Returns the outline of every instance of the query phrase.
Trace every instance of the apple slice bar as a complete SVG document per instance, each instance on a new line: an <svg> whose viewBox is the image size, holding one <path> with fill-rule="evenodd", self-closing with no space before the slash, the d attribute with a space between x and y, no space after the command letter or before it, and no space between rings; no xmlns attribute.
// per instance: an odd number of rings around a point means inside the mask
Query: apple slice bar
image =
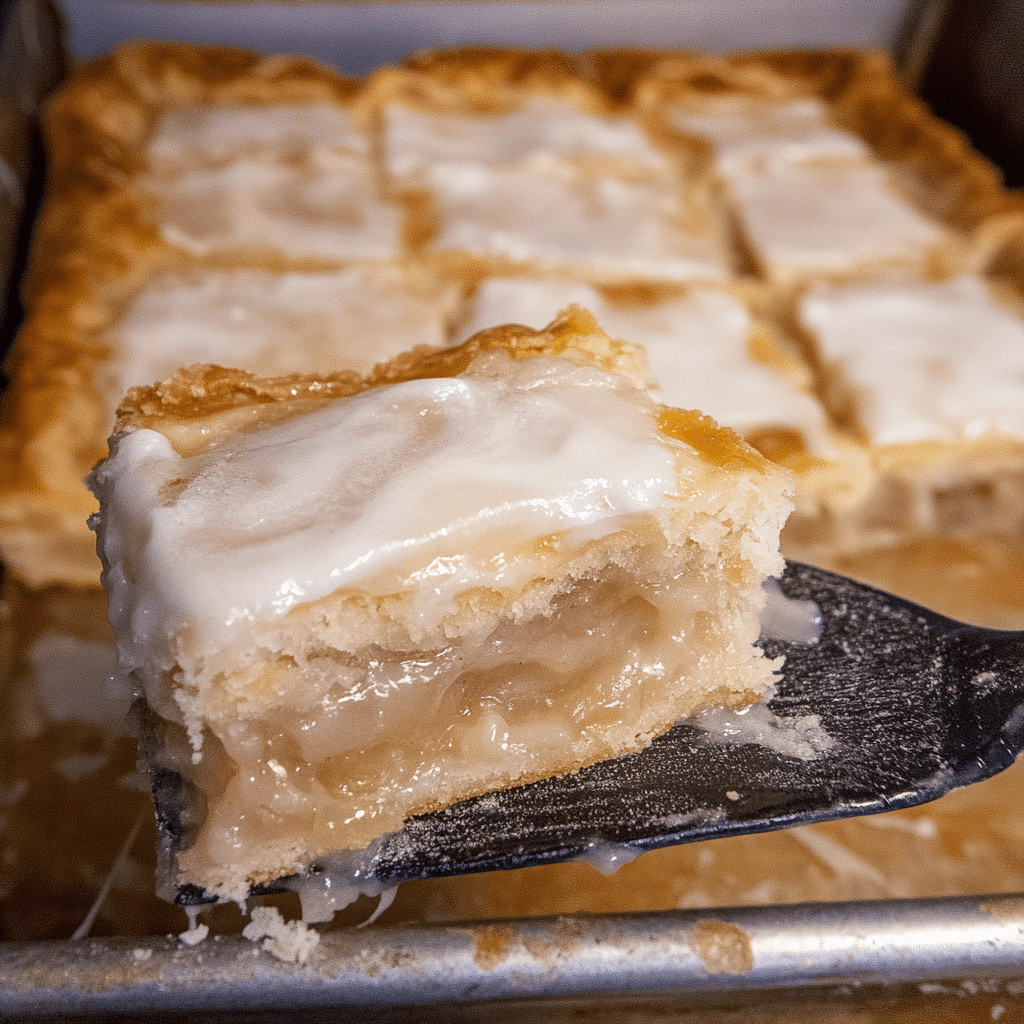
<svg viewBox="0 0 1024 1024"><path fill-rule="evenodd" d="M922 537L1020 536L1024 519L1024 318L1019 289L997 280L966 276L938 282L884 281L839 287L820 285L807 289L799 300L798 317L818 366L823 398L838 421L863 440L873 463L873 479L862 503L834 533L832 550L845 553Z"/></svg>
<svg viewBox="0 0 1024 1024"><path fill-rule="evenodd" d="M401 828L405 818L482 793L547 777L643 747L677 720L709 706L749 704L764 695L776 667L757 646L764 579L780 571L779 531L791 507L789 474L705 416L653 402L642 350L604 335L591 314L573 306L542 331L511 325L479 333L457 348L408 352L366 376L262 378L214 367L191 367L156 387L133 389L121 408L110 455L90 479L102 507L94 520L118 645L119 667L146 704L145 752L157 789L183 798L166 827L172 888L190 883L221 899L242 899L253 885L302 872Z"/></svg>

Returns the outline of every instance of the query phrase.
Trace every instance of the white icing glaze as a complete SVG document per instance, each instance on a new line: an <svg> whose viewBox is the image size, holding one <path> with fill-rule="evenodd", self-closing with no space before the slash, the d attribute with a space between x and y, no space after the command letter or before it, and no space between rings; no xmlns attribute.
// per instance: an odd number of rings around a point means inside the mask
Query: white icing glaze
<svg viewBox="0 0 1024 1024"><path fill-rule="evenodd" d="M767 598L761 614L761 636L804 646L812 646L820 640L823 624L823 619L820 607L814 601L791 598L784 594L776 578L768 578L763 585Z"/></svg>
<svg viewBox="0 0 1024 1024"><path fill-rule="evenodd" d="M994 299L981 279L962 278L941 283L881 284L843 288L818 288L808 293L801 302L802 321L815 336L824 360L837 361L856 392L858 417L875 444L888 444L933 439L974 438L993 431L1024 438L1024 321Z"/></svg>
<svg viewBox="0 0 1024 1024"><path fill-rule="evenodd" d="M657 515L677 486L676 453L654 426L651 399L619 377L544 357L510 363L504 354L482 357L460 378L414 381L373 390L261 431L231 436L212 456L179 457L162 434L143 429L122 436L92 482L105 505L105 551L112 568L106 581L123 663L146 664L155 649L167 649L167 638L187 633L195 650L219 650L250 627L341 588L374 595L415 589L419 618L437 622L457 593L476 586L519 587L536 571L536 540L556 534L577 545L617 531L624 516L648 510Z"/></svg>
<svg viewBox="0 0 1024 1024"><path fill-rule="evenodd" d="M401 251L402 213L379 196L373 167L367 159L343 153L316 152L300 163L281 163L243 158L216 168L196 168L176 174L146 174L139 177L140 202L156 202L161 233L166 240L199 255L252 247L271 250L293 258L351 259L393 257Z"/></svg>
<svg viewBox="0 0 1024 1024"><path fill-rule="evenodd" d="M328 273L274 273L258 271L207 271L190 277L168 276L154 281L134 297L106 339L114 352L99 378L112 416L128 387L167 379L178 366L204 362L245 369L264 376L332 371L349 368L365 374L374 364L419 344L440 346L445 343L448 309L454 298L452 285L432 290L416 287L399 269L373 266Z"/></svg>
<svg viewBox="0 0 1024 1024"><path fill-rule="evenodd" d="M449 165L510 165L540 157L575 161L605 157L623 165L663 173L671 167L666 155L654 146L638 122L628 116L590 114L563 100L537 97L528 101L521 109L508 113L475 115L440 113L418 110L395 103L385 109L384 151L388 172L400 182L407 184L422 180L428 169Z"/></svg>
<svg viewBox="0 0 1024 1024"><path fill-rule="evenodd" d="M806 761L815 760L828 750L834 742L822 725L818 714L786 717L775 714L766 702L761 702L740 708L713 708L700 713L692 720L704 731L708 743L739 744L756 744L787 756Z"/></svg>
<svg viewBox="0 0 1024 1024"><path fill-rule="evenodd" d="M691 230L679 191L666 181L631 182L578 173L561 164L536 162L527 167L497 168L471 167L437 168L429 176L441 225L432 247L464 251L479 256L497 256L521 263L582 268L582 272L600 278L646 277L657 280L722 280L729 272L727 256L707 224L698 231Z"/></svg>
<svg viewBox="0 0 1024 1024"><path fill-rule="evenodd" d="M928 250L948 239L948 233L896 194L886 168L865 162L819 162L810 163L776 162L761 166L738 164L729 168L727 178L748 240L772 276L803 271L850 271L877 261L919 262Z"/></svg>
<svg viewBox="0 0 1024 1024"><path fill-rule="evenodd" d="M714 148L717 166L724 171L746 163L780 160L784 161L825 159L866 159L871 155L864 142L856 135L840 128L832 122L825 104L818 98L807 97L778 103L754 97L743 103L734 98L728 106L710 104L697 108L676 106L669 109L670 121L682 131L710 142Z"/></svg>
<svg viewBox="0 0 1024 1024"><path fill-rule="evenodd" d="M307 925L331 921L336 913L355 902L361 896L379 898L380 902L367 924L386 910L396 894L391 885L378 879L374 871L375 860L382 841L375 840L362 850L341 850L316 859L315 867L286 879L287 888L299 896L302 910L302 921Z"/></svg>
<svg viewBox="0 0 1024 1024"><path fill-rule="evenodd" d="M201 943L209 936L209 926L205 923L199 923L197 924L192 924L189 929L179 934L178 939L183 945L191 947ZM194 908L186 907L186 911L190 912ZM189 913L190 921L191 922L193 915Z"/></svg>
<svg viewBox="0 0 1024 1024"><path fill-rule="evenodd" d="M147 147L147 159L151 164L193 167L198 164L214 164L261 154L281 160L319 150L336 150L362 155L370 153L368 139L358 128L350 112L342 107L326 104L280 104L264 106L190 106L169 110L158 121Z"/></svg>
<svg viewBox="0 0 1024 1024"><path fill-rule="evenodd" d="M608 303L595 288L567 281L493 278L483 281L473 298L460 339L489 324L513 322L540 329L570 303L578 303L593 312L607 333L644 345L662 398L672 406L701 410L721 424L747 434L770 427L783 427L799 431L808 451L826 457L834 452L822 405L783 374L754 359L748 350L753 321L745 305L735 296L713 289L693 288L683 297L640 306L618 306Z"/></svg>
<svg viewBox="0 0 1024 1024"><path fill-rule="evenodd" d="M609 876L617 872L621 867L634 861L642 854L642 850L633 848L626 845L604 840L592 840L580 855L573 859L577 862L588 864L604 875Z"/></svg>

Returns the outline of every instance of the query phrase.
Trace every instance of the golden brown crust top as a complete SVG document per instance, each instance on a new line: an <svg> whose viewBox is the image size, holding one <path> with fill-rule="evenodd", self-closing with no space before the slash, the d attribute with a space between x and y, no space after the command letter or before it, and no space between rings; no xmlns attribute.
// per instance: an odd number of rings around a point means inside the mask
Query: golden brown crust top
<svg viewBox="0 0 1024 1024"><path fill-rule="evenodd" d="M381 364L364 378L352 372L262 378L246 372L210 365L198 365L179 369L171 379L157 385L132 388L118 411L116 433L148 427L162 431L182 457L199 453L224 434L269 425L309 411L312 405L411 380L461 375L476 357L500 350L515 359L555 356L624 376L641 390L651 384L643 349L606 335L590 312L572 305L542 331L511 323L479 332L459 346L447 349L417 348ZM664 435L687 445L709 463L731 471L777 474L781 471L733 430L722 427L700 411L662 407L655 422Z"/></svg>
<svg viewBox="0 0 1024 1024"><path fill-rule="evenodd" d="M509 109L540 93L565 97L591 107L600 100L598 94L587 81L579 59L557 50L527 51L488 47L468 47L450 50L421 51L408 56L401 68L383 69L383 77L403 82L407 89L431 89L436 96L459 97L479 112Z"/></svg>
<svg viewBox="0 0 1024 1024"><path fill-rule="evenodd" d="M850 82L880 74L892 78L890 61L880 52L835 49L831 50L761 52L715 54L686 52L661 54L655 61L645 61L641 66L642 74L634 77L637 98L641 99L649 92L668 100L697 100L734 95L776 101L812 96L831 101L839 96ZM610 55L603 60L614 66Z"/></svg>
<svg viewBox="0 0 1024 1024"><path fill-rule="evenodd" d="M207 364L181 368L172 378L156 385L132 388L118 410L115 433L152 426L167 434L182 455L182 446L206 445L200 440L186 442L183 435L169 425L181 426L229 413L275 404L278 409L258 414L260 421L289 417L312 403L346 397L377 387L417 379L449 377L462 373L472 360L489 351L503 351L515 359L555 355L622 375L641 388L651 384L646 359L641 348L606 336L591 313L573 305L542 331L512 324L481 331L457 347L442 349L418 347L379 365L367 377L348 371L322 375L292 375L265 379L246 372ZM243 421L236 415L231 421L236 427Z"/></svg>

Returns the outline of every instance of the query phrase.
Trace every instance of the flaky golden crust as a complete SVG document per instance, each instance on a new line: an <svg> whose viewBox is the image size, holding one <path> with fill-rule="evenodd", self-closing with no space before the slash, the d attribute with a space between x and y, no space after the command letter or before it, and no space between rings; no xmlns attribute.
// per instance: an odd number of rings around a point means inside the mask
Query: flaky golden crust
<svg viewBox="0 0 1024 1024"><path fill-rule="evenodd" d="M401 68L385 69L371 79L407 90L410 100L417 90L425 90L434 97L443 97L479 112L491 112L513 109L532 96L540 94L561 96L592 109L602 103L602 97L584 77L582 59L556 50L536 51L520 51L491 47L467 47L454 50L420 51L407 57Z"/></svg>
<svg viewBox="0 0 1024 1024"><path fill-rule="evenodd" d="M292 375L267 379L239 370L210 365L181 368L170 380L153 385L132 388L119 408L115 433L163 424L170 420L185 423L248 407L279 408L351 396L376 387L418 379L453 377L463 372L472 360L487 352L502 351L516 359L551 354L596 366L606 371L619 373L643 389L652 383L643 350L605 335L590 312L572 306L543 331L519 325L505 325L479 332L459 346L446 349L416 348L382 363L366 376L344 371L323 375Z"/></svg>

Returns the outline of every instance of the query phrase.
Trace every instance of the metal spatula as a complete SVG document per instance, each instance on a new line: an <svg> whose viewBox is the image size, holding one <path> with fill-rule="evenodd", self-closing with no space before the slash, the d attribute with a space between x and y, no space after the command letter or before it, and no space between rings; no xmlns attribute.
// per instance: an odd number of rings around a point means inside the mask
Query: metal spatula
<svg viewBox="0 0 1024 1024"><path fill-rule="evenodd" d="M988 777L1009 766L1024 745L1024 634L970 627L883 592L817 568L789 562L780 587L789 599L814 602L820 612L820 637L813 643L763 639L765 653L785 656L785 666L767 709L781 727L818 715L815 733L828 741L811 757L795 755L775 744L709 733L697 719L680 723L642 752L593 765L570 775L489 794L408 821L401 832L384 837L371 853L357 856L356 872L386 885L405 880L584 859L612 861L666 845L774 829L913 806ZM202 902L203 894L191 886L178 891L180 902Z"/></svg>
<svg viewBox="0 0 1024 1024"><path fill-rule="evenodd" d="M694 722L682 722L642 752L597 764L576 773L481 797L409 821L403 831L384 840L372 869L381 880L398 880L549 863L622 849L639 852L666 845L785 827L912 806L988 777L1009 766L1024 745L1024 634L969 627L896 597L817 568L789 562L780 587L789 598L814 601L821 613L821 638L811 644L764 640L766 653L787 658L770 709L781 723L816 714L829 741L825 750L807 760L758 742L716 740Z"/></svg>

